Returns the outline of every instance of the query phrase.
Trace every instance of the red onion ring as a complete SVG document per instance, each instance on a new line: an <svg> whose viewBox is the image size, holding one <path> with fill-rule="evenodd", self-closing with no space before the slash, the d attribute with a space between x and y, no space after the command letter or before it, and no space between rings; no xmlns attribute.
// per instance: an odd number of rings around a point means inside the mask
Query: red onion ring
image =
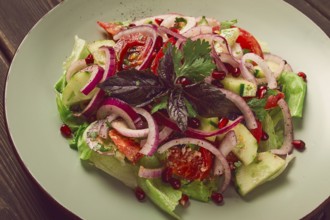
<svg viewBox="0 0 330 220"><path fill-rule="evenodd" d="M217 53L216 52L214 48L215 47L212 47L211 52L211 54L210 54L214 61L216 65L218 71L223 71L227 74L226 75L228 74L228 70L224 64L221 60Z"/></svg>
<svg viewBox="0 0 330 220"><path fill-rule="evenodd" d="M97 110L105 95L104 91L99 89L89 102L85 108L80 112L75 112L72 114L76 117L79 117L84 116L88 118L89 117Z"/></svg>
<svg viewBox="0 0 330 220"><path fill-rule="evenodd" d="M164 168L153 168L153 169L142 167L144 166L140 166L139 168L138 175L139 177L146 178L157 178L161 176L163 169Z"/></svg>
<svg viewBox="0 0 330 220"><path fill-rule="evenodd" d="M269 62L273 62L279 65L277 69L276 70L275 72L274 70L274 77L277 78L281 74L284 69L285 63L286 65L285 60L278 56L274 54L264 54L264 60Z"/></svg>
<svg viewBox="0 0 330 220"><path fill-rule="evenodd" d="M204 140L192 138L178 138L180 139L175 139L168 142L158 148L158 153L162 153L174 146L178 145L193 144L197 145L206 149L216 156L216 157L221 163L224 169L224 181L222 186L220 190L220 192L224 192L228 186L230 182L231 178L231 171L228 163L226 159L222 154L215 146L208 142Z"/></svg>
<svg viewBox="0 0 330 220"><path fill-rule="evenodd" d="M135 129L137 124L139 123L141 119L135 110L126 103L118 99L109 97L104 100L103 101L100 107L97 111L96 115L97 119L102 119L112 114L115 114L123 118L129 127L130 128Z"/></svg>
<svg viewBox="0 0 330 220"><path fill-rule="evenodd" d="M137 67L136 68L136 69L141 70L146 69L150 63L151 61L154 50L156 43L156 41L158 34L154 26L146 25L142 25L138 26L135 26L128 29L124 30L120 32L112 38L116 41L125 36L128 36L132 34L139 33L148 37L152 40L151 46L148 45L149 50L145 51L146 52L145 58L143 61L143 63Z"/></svg>
<svg viewBox="0 0 330 220"><path fill-rule="evenodd" d="M218 148L225 158L229 153L230 153L237 144L237 139L234 131L232 130L228 132L225 135ZM221 175L223 172L223 168L220 160L216 159L214 163L214 175Z"/></svg>
<svg viewBox="0 0 330 220"><path fill-rule="evenodd" d="M179 40L186 40L187 38L180 34L170 30L171 29L169 29L165 27L160 26L158 29L158 30L160 33L164 33L172 36L178 39Z"/></svg>
<svg viewBox="0 0 330 220"><path fill-rule="evenodd" d="M212 34L213 32L213 30L211 26L195 26L197 27L193 27L182 34L185 37L190 38L203 34Z"/></svg>
<svg viewBox="0 0 330 220"><path fill-rule="evenodd" d="M93 139L95 138L91 138L88 134L89 133L94 133L94 132L98 134L101 126L102 126L103 123L104 125L104 121L96 121L92 123L90 129L88 131L84 131L87 132L86 142L90 149L100 154L105 155L109 155L107 156L114 155L114 152L103 152L98 149L99 143L97 136L94 141Z"/></svg>
<svg viewBox="0 0 330 220"><path fill-rule="evenodd" d="M116 69L116 53L113 47L108 47L104 46L98 49L102 51L105 53L106 57L106 59L104 71L104 75L101 82L105 81L105 80L114 75L115 75Z"/></svg>
<svg viewBox="0 0 330 220"><path fill-rule="evenodd" d="M101 67L97 65L91 65L80 71L89 72L91 72L91 75L89 80L84 87L80 90L84 95L88 95L95 87L96 89L97 84L102 80L104 73L104 69Z"/></svg>
<svg viewBox="0 0 330 220"><path fill-rule="evenodd" d="M106 118L102 120L103 122L100 127L99 132L99 136L105 139L107 139L109 135L109 126L107 126L119 116L114 114L112 115L110 115L106 117Z"/></svg>
<svg viewBox="0 0 330 220"><path fill-rule="evenodd" d="M293 148L292 142L294 138L293 131L293 127L292 118L290 112L290 110L285 100L284 99L280 99L277 103L278 105L281 109L283 115L284 123L284 140L283 144L280 149L274 149L270 151L273 153L279 155L285 155L291 153L291 152Z"/></svg>
<svg viewBox="0 0 330 220"><path fill-rule="evenodd" d="M258 64L258 65L262 70L264 73L268 83L268 87L272 89L276 89L277 87L277 83L276 79L266 63L261 57L253 53L248 53L244 55L243 55L240 66L241 73L242 77L251 82L255 84L257 84L256 79L253 74L249 71L245 65L246 60L250 60Z"/></svg>
<svg viewBox="0 0 330 220"><path fill-rule="evenodd" d="M159 143L163 142L164 141L172 134L173 130L171 128L164 126L163 128L159 133Z"/></svg>
<svg viewBox="0 0 330 220"><path fill-rule="evenodd" d="M131 129L127 127L126 123L120 120L116 120L111 123L112 128L113 128L118 131L118 132L124 136L134 138L138 138L147 137L149 132L149 130L148 128L144 129Z"/></svg>
<svg viewBox="0 0 330 220"><path fill-rule="evenodd" d="M195 26L196 26L196 19L194 17L184 16L179 16L180 17L185 18L187 22L185 26L179 31L180 34L184 33ZM172 15L163 20L163 23L162 21L161 26L168 28L174 27L176 17L179 17L177 16L179 15Z"/></svg>
<svg viewBox="0 0 330 220"><path fill-rule="evenodd" d="M86 59L80 59L82 60L77 60L71 63L71 64L67 70L66 73L66 80L67 82L71 79L73 75L84 68L88 66L88 65L85 60Z"/></svg>
<svg viewBox="0 0 330 220"><path fill-rule="evenodd" d="M215 130L210 132L206 132L202 130L195 129L188 127L186 131L185 130L185 135L189 136L190 137L202 139L209 137L210 137L225 133L230 130L232 129L239 123L243 120L243 117L241 116L237 117L232 123L220 129ZM162 123L166 126L172 129L177 131L181 131L175 123L173 122L168 118L162 114L158 112L157 111L154 115L154 116L156 120L161 122Z"/></svg>
<svg viewBox="0 0 330 220"><path fill-rule="evenodd" d="M149 131L148 136L146 142L143 146L141 150L139 152L142 154L149 156L153 155L154 153L157 149L159 142L159 135L158 126L151 114L142 108L135 108L135 111L139 114L143 116L146 120L148 125Z"/></svg>
<svg viewBox="0 0 330 220"><path fill-rule="evenodd" d="M231 101L237 106L244 116L244 118L246 122L246 124L249 129L253 129L257 128L257 123L253 113L249 106L247 104L245 100L240 96L232 92L225 89L220 89L220 91L226 95L226 99L227 98Z"/></svg>

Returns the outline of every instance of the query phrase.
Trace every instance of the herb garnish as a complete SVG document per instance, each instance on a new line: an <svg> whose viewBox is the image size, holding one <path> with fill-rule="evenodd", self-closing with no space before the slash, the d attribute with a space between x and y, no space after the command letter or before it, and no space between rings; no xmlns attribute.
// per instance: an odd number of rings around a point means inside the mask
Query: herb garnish
<svg viewBox="0 0 330 220"><path fill-rule="evenodd" d="M267 114L267 110L265 108L266 103L269 96L272 95L276 95L277 93L277 91L276 90L268 89L264 97L260 99L258 98L253 98L247 102L247 103L252 110L255 114L257 118L261 121L263 121L265 118Z"/></svg>
<svg viewBox="0 0 330 220"><path fill-rule="evenodd" d="M216 87L203 81L205 77L210 75L215 68L215 66L210 55L210 45L208 42L199 40L195 41L188 40L181 51L169 44L164 56L160 61L157 71L158 77L149 70L143 71L139 71L135 69L120 71L116 74L103 82L98 86L109 96L117 98L133 106L141 107L156 101L151 111L153 113L161 109L166 109L169 116L178 126L184 132L187 128L188 120L188 116L196 116L198 114L203 117L220 117L228 115L229 112L238 111L235 105L225 97L225 95ZM176 83L177 79L183 76L187 77L194 83L185 87Z"/></svg>

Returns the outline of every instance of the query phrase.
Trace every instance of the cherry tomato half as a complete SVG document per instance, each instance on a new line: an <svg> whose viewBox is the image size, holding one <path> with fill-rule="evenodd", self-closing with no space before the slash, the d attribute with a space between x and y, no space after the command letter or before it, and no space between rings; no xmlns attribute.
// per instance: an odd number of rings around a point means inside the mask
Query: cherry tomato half
<svg viewBox="0 0 330 220"><path fill-rule="evenodd" d="M247 31L241 28L239 28L240 33L236 41L238 43L241 45L242 49L246 49L253 53L254 53L263 58L263 53L260 45L253 35L251 34Z"/></svg>
<svg viewBox="0 0 330 220"><path fill-rule="evenodd" d="M205 149L201 147L197 150L191 148L186 146L182 147L175 146L170 149L167 160L166 166L172 170L173 174L188 180L202 180L208 177L212 168L213 158L212 153Z"/></svg>

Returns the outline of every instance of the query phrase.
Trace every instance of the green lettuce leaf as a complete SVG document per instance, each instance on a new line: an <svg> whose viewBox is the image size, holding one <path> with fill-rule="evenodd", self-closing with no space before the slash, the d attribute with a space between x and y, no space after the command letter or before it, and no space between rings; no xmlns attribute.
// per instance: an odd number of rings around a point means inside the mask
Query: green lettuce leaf
<svg viewBox="0 0 330 220"><path fill-rule="evenodd" d="M81 39L77 36L75 36L75 42L71 54L66 60L63 64L63 68L65 71L70 67L71 63L77 60L82 59L88 56L89 52L90 53L87 46L87 42L85 40Z"/></svg>
<svg viewBox="0 0 330 220"><path fill-rule="evenodd" d="M187 195L191 198L204 202L208 202L213 191L216 191L218 187L217 181L214 179L207 181L199 181L197 180L183 184L182 185L180 189L183 193Z"/></svg>
<svg viewBox="0 0 330 220"><path fill-rule="evenodd" d="M165 185L159 178L155 179L152 179L138 178L138 184L143 190L150 199L161 209L173 217L177 219L181 218L174 212L174 211L178 204L182 196L182 191L173 189L170 185Z"/></svg>
<svg viewBox="0 0 330 220"><path fill-rule="evenodd" d="M281 86L282 86L282 90L285 95L285 99L288 104L292 117L296 117L301 118L303 115L303 111L305 98L307 89L307 85L305 81L300 77L296 74L291 72L283 72L280 76L278 81Z"/></svg>

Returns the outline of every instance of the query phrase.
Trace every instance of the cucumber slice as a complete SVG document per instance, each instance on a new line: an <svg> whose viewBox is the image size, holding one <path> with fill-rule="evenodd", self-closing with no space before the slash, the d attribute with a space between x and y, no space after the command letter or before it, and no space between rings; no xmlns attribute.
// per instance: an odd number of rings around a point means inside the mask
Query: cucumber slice
<svg viewBox="0 0 330 220"><path fill-rule="evenodd" d="M245 166L248 165L253 162L257 155L258 146L257 141L248 129L242 124L238 124L233 130L234 130L237 140L237 144L232 151L240 160Z"/></svg>
<svg viewBox="0 0 330 220"><path fill-rule="evenodd" d="M82 102L90 100L98 90L98 88L95 89L90 92L87 96L80 92L80 91L86 84L89 81L91 73L89 72L78 72L72 77L64 89L62 95L62 100L64 105L68 107L79 103Z"/></svg>
<svg viewBox="0 0 330 220"><path fill-rule="evenodd" d="M226 79L221 80L221 82L224 86L224 88L233 92L239 95L244 97L248 97L255 96L257 91L257 86L251 82L248 81L242 78L233 77L229 75L224 78Z"/></svg>
<svg viewBox="0 0 330 220"><path fill-rule="evenodd" d="M237 189L240 195L244 196L257 187L265 182L274 175L278 173L286 163L282 158L269 152L263 152L258 154L256 160L252 163L247 166L242 166L237 168L235 175L235 180Z"/></svg>
<svg viewBox="0 0 330 220"><path fill-rule="evenodd" d="M207 118L199 117L200 122L200 126L199 129L208 132L213 131L219 128L217 126L218 124L218 117ZM206 139L212 142L215 141L216 137L217 136L213 136L211 137L207 137Z"/></svg>
<svg viewBox="0 0 330 220"><path fill-rule="evenodd" d="M101 51L98 50L99 48L103 46L107 46L111 47L115 45L115 42L111 40L97 40L99 41L95 41L87 45L87 46L89 50L92 54L96 63L100 65L104 65L105 63L105 53Z"/></svg>
<svg viewBox="0 0 330 220"><path fill-rule="evenodd" d="M230 47L232 47L236 41L239 35L239 29L237 28L226 28L228 29L223 29L220 31L220 35L224 37L227 41Z"/></svg>

